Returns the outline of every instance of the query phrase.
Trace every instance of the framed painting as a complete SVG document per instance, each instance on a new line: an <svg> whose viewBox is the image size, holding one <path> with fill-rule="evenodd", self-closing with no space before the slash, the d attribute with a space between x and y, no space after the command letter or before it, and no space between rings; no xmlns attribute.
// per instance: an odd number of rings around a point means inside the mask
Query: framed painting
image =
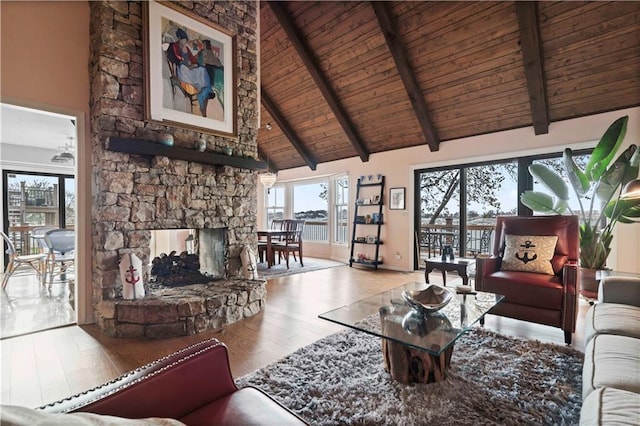
<svg viewBox="0 0 640 426"><path fill-rule="evenodd" d="M405 187L399 187L397 188L390 188L389 201L390 205L389 206L390 210L405 210Z"/></svg>
<svg viewBox="0 0 640 426"><path fill-rule="evenodd" d="M145 82L145 118L167 124L234 137L237 133L236 94L236 75L235 70L236 50L235 37L231 33L175 5L165 2L145 1L144 50Z"/></svg>

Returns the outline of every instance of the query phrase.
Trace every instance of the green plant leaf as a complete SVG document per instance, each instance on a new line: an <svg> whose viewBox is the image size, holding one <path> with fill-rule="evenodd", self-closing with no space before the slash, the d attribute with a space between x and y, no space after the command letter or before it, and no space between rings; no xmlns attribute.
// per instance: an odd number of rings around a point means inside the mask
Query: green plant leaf
<svg viewBox="0 0 640 426"><path fill-rule="evenodd" d="M611 219L615 219L623 223L633 223L635 218L640 219L640 200L628 200L620 199L618 200L613 200L608 203L604 209L605 216Z"/></svg>
<svg viewBox="0 0 640 426"><path fill-rule="evenodd" d="M618 220L623 223L635 223L640 222L640 206L636 206L628 209L624 211L624 213L620 216L619 216Z"/></svg>
<svg viewBox="0 0 640 426"><path fill-rule="evenodd" d="M598 181L610 163L623 140L625 135L629 116L625 116L616 120L609 126L591 154L588 162L586 166L585 173L589 176L592 181Z"/></svg>
<svg viewBox="0 0 640 426"><path fill-rule="evenodd" d="M629 161L629 164L626 171L621 183L623 187L632 180L637 179L640 173L640 151L634 143L629 148L633 147L634 152Z"/></svg>
<svg viewBox="0 0 640 426"><path fill-rule="evenodd" d="M578 195L581 196L585 195L590 189L590 181L588 177L576 164L573 158L572 150L570 148L566 148L563 155L564 164L567 174L572 185Z"/></svg>
<svg viewBox="0 0 640 426"><path fill-rule="evenodd" d="M569 193L567 185L563 179L553 170L545 165L536 163L529 166L528 170L533 177L550 191L557 197L562 200L569 200Z"/></svg>
<svg viewBox="0 0 640 426"><path fill-rule="evenodd" d="M564 211L557 211L553 197L545 193L540 192L536 191L526 191L521 194L520 199L523 204L528 207L532 210L536 212L543 213L553 213L560 214Z"/></svg>
<svg viewBox="0 0 640 426"><path fill-rule="evenodd" d="M605 172L601 177L600 183L596 192L596 196L602 201L608 202L610 200L614 193L622 183L628 169L631 168L630 161L636 149L636 146L629 146L616 160Z"/></svg>

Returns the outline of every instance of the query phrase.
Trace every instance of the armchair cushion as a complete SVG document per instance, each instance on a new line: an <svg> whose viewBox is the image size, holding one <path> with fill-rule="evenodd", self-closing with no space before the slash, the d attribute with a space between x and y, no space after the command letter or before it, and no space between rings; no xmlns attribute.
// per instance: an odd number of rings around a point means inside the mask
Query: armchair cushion
<svg viewBox="0 0 640 426"><path fill-rule="evenodd" d="M510 303L538 308L547 309L560 310L562 306L563 296L564 291L561 279L555 275L533 274L527 272L509 271L502 270L491 274L491 291L498 294L508 295ZM514 286L517 286L517 291L514 291Z"/></svg>
<svg viewBox="0 0 640 426"><path fill-rule="evenodd" d="M553 275L555 274L551 261L554 255L556 245L558 240L558 236L513 235L507 234L505 237L505 244L504 253L502 261L502 269L512 271L531 272L541 274Z"/></svg>

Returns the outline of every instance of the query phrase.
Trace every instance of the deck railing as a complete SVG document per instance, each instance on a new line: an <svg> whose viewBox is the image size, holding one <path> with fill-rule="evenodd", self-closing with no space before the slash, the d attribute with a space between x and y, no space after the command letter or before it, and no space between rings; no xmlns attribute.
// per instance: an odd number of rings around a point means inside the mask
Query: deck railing
<svg viewBox="0 0 640 426"><path fill-rule="evenodd" d="M451 245L456 255L460 255L459 252L459 228L453 225L439 224L428 224L421 227L419 242L420 253L421 257L426 257L437 256L441 254L441 250L444 245ZM466 240L465 238L466 248L465 257L474 257L480 254L490 254L494 236L495 225L467 225Z"/></svg>

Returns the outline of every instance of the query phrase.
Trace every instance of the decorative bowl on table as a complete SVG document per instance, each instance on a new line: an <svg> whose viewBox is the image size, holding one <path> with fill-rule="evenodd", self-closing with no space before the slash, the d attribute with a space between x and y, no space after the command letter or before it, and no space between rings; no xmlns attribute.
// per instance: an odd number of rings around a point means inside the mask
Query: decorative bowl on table
<svg viewBox="0 0 640 426"><path fill-rule="evenodd" d="M446 287L431 284L426 287L428 288L421 290L405 290L401 293L404 299L412 308L425 313L430 313L438 311L448 304L454 295L454 291Z"/></svg>
<svg viewBox="0 0 640 426"><path fill-rule="evenodd" d="M430 333L440 330L446 331L451 330L452 325L449 319L441 313L433 312L429 315L425 315L420 311L413 309L402 318L402 328L410 334L422 337Z"/></svg>

